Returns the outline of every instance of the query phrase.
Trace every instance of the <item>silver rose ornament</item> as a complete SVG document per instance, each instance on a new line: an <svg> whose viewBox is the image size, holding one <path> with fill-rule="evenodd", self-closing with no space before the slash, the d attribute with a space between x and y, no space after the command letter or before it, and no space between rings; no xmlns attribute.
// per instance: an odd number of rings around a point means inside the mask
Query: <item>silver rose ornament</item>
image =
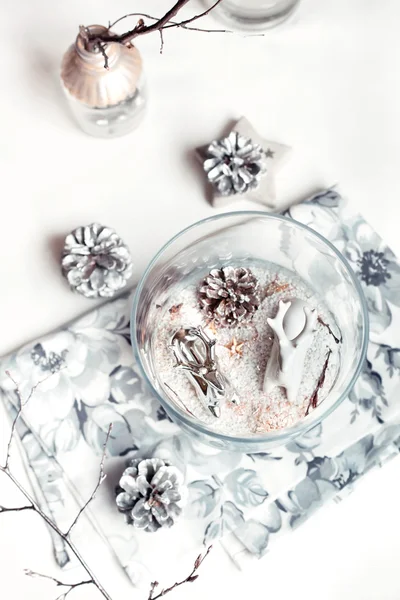
<svg viewBox="0 0 400 600"><path fill-rule="evenodd" d="M132 262L129 250L122 240L113 229L94 223L93 224L75 229L65 239L62 261L62 270L72 289L90 298L111 297L117 292L125 287L132 273Z"/></svg>

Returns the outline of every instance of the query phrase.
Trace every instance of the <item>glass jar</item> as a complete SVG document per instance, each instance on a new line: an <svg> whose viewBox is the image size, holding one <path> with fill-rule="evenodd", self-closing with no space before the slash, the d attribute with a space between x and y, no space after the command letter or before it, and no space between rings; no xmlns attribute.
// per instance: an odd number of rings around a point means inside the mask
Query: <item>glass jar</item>
<svg viewBox="0 0 400 600"><path fill-rule="evenodd" d="M81 129L89 135L108 138L123 135L135 129L141 121L146 103L146 94L141 56L136 47L115 43L105 44L104 49L108 58L108 69L105 68L105 58L99 50L87 51L83 37L79 34L75 42L64 55L61 68L61 81L73 114ZM98 34L104 33L108 29L102 26L95 25L87 28L91 33Z"/></svg>
<svg viewBox="0 0 400 600"><path fill-rule="evenodd" d="M216 7L212 14L218 15L231 26L239 29L248 31L255 30L263 30L278 25L288 18L299 4L300 0L222 0ZM207 5L211 6L214 2L207 0Z"/></svg>
<svg viewBox="0 0 400 600"><path fill-rule="evenodd" d="M260 452L287 442L311 429L329 414L347 397L359 374L365 358L368 339L368 314L364 297L358 280L345 259L331 243L310 228L285 217L256 211L228 213L200 221L180 233L164 246L151 262L138 285L132 309L131 328L132 345L143 376L171 418L190 435L215 447L244 452ZM341 334L340 361L335 379L325 398L314 410L291 427L266 433L240 436L222 434L195 418L169 397L158 377L152 346L159 316L159 307L174 304L174 290L194 277L199 280L212 269L245 262L265 262L272 263L299 276L329 309Z"/></svg>

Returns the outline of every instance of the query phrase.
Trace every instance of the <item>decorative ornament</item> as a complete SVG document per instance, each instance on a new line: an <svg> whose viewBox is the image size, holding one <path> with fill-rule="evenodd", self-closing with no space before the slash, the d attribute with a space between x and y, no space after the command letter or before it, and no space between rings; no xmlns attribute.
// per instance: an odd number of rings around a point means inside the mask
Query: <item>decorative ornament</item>
<svg viewBox="0 0 400 600"><path fill-rule="evenodd" d="M182 510L181 505L184 492L183 475L177 468L159 458L142 459L136 458L129 462L129 466L123 471L116 493L116 503L119 511L124 513L127 523L148 532L153 532L162 527L171 527L180 515Z"/></svg>
<svg viewBox="0 0 400 600"><path fill-rule="evenodd" d="M227 344L224 346L229 352L231 357L242 357L243 355L243 348L245 343L243 342L238 342L236 338L234 336L231 341Z"/></svg>
<svg viewBox="0 0 400 600"><path fill-rule="evenodd" d="M251 271L252 270L242 267L235 268L230 266L219 269L213 269L202 283L199 292L199 296L201 308L206 312L207 316L213 319L216 325L227 327L235 326L251 318L254 313L258 308L260 302L258 281Z"/></svg>
<svg viewBox="0 0 400 600"><path fill-rule="evenodd" d="M227 379L220 373L215 354L215 340L210 340L202 328L179 329L172 338L170 347L176 358L176 367L184 370L190 382L193 386L204 408L217 418L221 417L221 400L226 399L233 403L238 404L238 399Z"/></svg>
<svg viewBox="0 0 400 600"><path fill-rule="evenodd" d="M269 207L276 207L274 176L279 165L290 151L289 147L263 139L256 131L247 119L242 117L231 129L227 136L213 141L209 145L198 148L196 152L203 165L209 181L212 185L212 205L218 208L224 207L235 200L242 199L248 199Z"/></svg>
<svg viewBox="0 0 400 600"><path fill-rule="evenodd" d="M295 404L303 375L305 356L311 344L317 321L317 311L311 311L305 302L296 298L289 302L280 301L277 316L267 320L274 333L274 340L270 357L267 364L264 378L263 389L265 393L270 393L276 386L285 387L287 398L291 403Z"/></svg>
<svg viewBox="0 0 400 600"><path fill-rule="evenodd" d="M101 46L93 44L90 40L97 37L115 36L115 32L104 26L93 25L88 27L80 27L75 43L71 45L64 55L61 67L61 81L66 97L77 123L86 134L101 137L113 137L126 134L134 129L140 122L145 113L146 93L144 82L142 59L136 45L109 43L102 44L103 51L99 50ZM104 68L106 63L111 68Z"/></svg>
<svg viewBox="0 0 400 600"><path fill-rule="evenodd" d="M232 130L228 137L213 141L207 149L207 157L204 161L203 166L209 181L218 191L221 196L228 196L238 194L243 194L258 187L262 176L266 171L266 155L260 145L253 143L251 139L245 137Z"/></svg>
<svg viewBox="0 0 400 600"><path fill-rule="evenodd" d="M83 227L79 227L71 232L65 239L62 261L62 270L72 289L87 297L93 298L104 297L111 297L125 286L132 273L132 263L129 249L113 229L96 223Z"/></svg>

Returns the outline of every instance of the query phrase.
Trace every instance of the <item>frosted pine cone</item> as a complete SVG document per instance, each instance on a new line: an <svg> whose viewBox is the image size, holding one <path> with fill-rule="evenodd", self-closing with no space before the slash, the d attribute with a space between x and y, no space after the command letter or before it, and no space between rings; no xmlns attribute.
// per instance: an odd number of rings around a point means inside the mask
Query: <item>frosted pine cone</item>
<svg viewBox="0 0 400 600"><path fill-rule="evenodd" d="M158 458L150 459L133 459L123 473L117 489L116 503L119 511L125 514L127 523L149 532L153 532L162 527L171 527L181 513L181 504L183 489L183 476L179 470Z"/></svg>
<svg viewBox="0 0 400 600"><path fill-rule="evenodd" d="M252 189L258 187L262 175L266 172L265 159L265 153L261 146L255 143L250 139L241 135L237 132L233 131L226 137L222 139L213 141L207 149L206 158L203 164L204 169L210 182L218 191L222 196L237 194L243 194Z"/></svg>
<svg viewBox="0 0 400 600"><path fill-rule="evenodd" d="M200 288L199 293L200 302L201 306L208 316L221 326L226 327L234 326L250 318L258 308L260 302L258 288L258 281L251 271L243 267L234 268L232 267L224 267L221 269L213 269L203 282Z"/></svg>
<svg viewBox="0 0 400 600"><path fill-rule="evenodd" d="M113 229L95 223L88 226L77 228L66 237L62 261L62 271L72 288L87 297L111 297L126 285L132 273L132 263L129 249Z"/></svg>

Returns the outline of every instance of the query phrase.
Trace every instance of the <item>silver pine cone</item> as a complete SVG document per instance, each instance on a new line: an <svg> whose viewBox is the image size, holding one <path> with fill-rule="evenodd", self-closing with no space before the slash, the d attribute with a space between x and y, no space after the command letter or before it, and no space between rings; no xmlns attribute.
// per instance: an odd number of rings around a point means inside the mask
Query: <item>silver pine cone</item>
<svg viewBox="0 0 400 600"><path fill-rule="evenodd" d="M230 327L235 326L251 318L254 313L258 308L260 301L258 280L249 269L242 267L235 268L230 266L219 269L213 269L202 283L199 292L200 305L209 317L213 319L215 323L223 327Z"/></svg>
<svg viewBox="0 0 400 600"><path fill-rule="evenodd" d="M206 158L203 164L204 169L210 182L218 191L223 196L239 194L243 194L252 189L258 187L262 175L266 172L265 161L265 153L261 146L255 143L250 139L234 131L225 138L213 141L208 147L206 153Z"/></svg>
<svg viewBox="0 0 400 600"><path fill-rule="evenodd" d="M183 476L179 470L158 458L149 459L133 459L123 473L117 489L116 503L119 511L125 514L127 523L149 532L153 532L162 527L171 527L180 515L182 510L180 505L183 491Z"/></svg>
<svg viewBox="0 0 400 600"><path fill-rule="evenodd" d="M62 270L72 289L77 291L87 297L111 297L126 285L132 273L132 262L129 249L113 229L95 223L90 225L77 228L66 237L62 260Z"/></svg>

